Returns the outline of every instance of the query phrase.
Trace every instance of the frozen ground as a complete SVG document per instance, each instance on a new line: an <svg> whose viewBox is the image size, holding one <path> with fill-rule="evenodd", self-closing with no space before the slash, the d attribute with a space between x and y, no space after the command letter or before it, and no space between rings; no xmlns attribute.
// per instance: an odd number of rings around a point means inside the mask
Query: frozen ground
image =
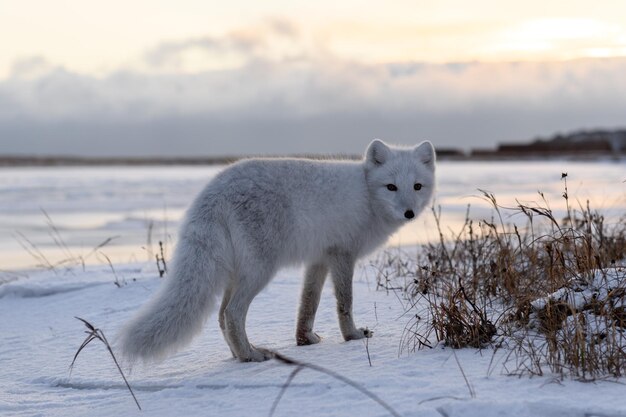
<svg viewBox="0 0 626 417"><path fill-rule="evenodd" d="M93 342L80 355L70 378L68 367L77 348L84 338L84 327L74 316L82 317L100 327L111 340L123 322L155 291L160 281L151 265L115 265L115 274L127 284L119 288L113 284L115 278L109 266L94 266L61 272L43 271L0 287L0 416L267 416L273 402L293 368L275 361L242 364L233 360L218 328L215 316L211 317L203 333L188 347L158 365L134 367L129 377L144 411L139 413L103 345ZM398 355L398 345L407 317L403 317L403 307L396 295L375 290L375 274L369 265L357 269L355 288L355 316L359 325L375 329L368 345L372 366L368 362L364 341L343 342L340 337L334 310L334 298L330 287L325 288L315 330L324 337L320 345L295 347L295 316L301 280L299 270L284 270L255 300L251 308L248 327L252 342L300 360L320 365L351 379L373 392L404 416L516 416L626 416L625 381L559 382L552 377L516 378L502 373L501 356L494 357L491 350L463 350L453 351L443 347ZM298 374L276 410L276 416L383 416L390 414L355 389L325 375L306 369ZM461 372L462 367L473 392L472 396Z"/></svg>

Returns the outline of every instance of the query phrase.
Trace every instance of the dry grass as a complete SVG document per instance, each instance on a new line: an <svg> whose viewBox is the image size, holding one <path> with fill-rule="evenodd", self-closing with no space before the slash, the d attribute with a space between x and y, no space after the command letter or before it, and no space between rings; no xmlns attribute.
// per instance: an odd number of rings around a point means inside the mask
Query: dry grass
<svg viewBox="0 0 626 417"><path fill-rule="evenodd" d="M79 267L85 272L86 262L93 257L105 256L111 268L113 268L108 257L102 253L101 249L108 245L114 240L121 236L115 236L107 238L93 248L87 254L80 254L74 253L66 243L61 232L45 209L40 209L46 220L46 225L48 232L48 236L62 255L59 260L53 261L47 257L44 250L40 249L38 245L21 232L16 232L14 236L16 240L35 262L33 266L36 269L48 270L58 274L60 270L65 273L74 273L74 268Z"/></svg>
<svg viewBox="0 0 626 417"><path fill-rule="evenodd" d="M127 281L122 274L118 274L112 261L103 249L112 242L121 237L118 235L107 238L87 252L79 253L74 252L66 243L62 232L56 225L49 214L42 209L43 214L46 220L46 227L53 246L61 255L52 260L46 253L46 249L43 249L21 232L16 232L15 238L25 251L30 255L34 262L32 268L40 270L52 271L55 275L68 273L75 275L79 271L85 272L87 262L95 260L100 264L108 265L113 277L113 282L118 288L126 285ZM153 252L152 244L153 222L147 224L147 245L141 248L148 252L150 261L156 260L156 266L161 278L167 273L167 229L165 229L165 243L158 241L159 248L157 254ZM20 272L0 270L0 285L15 279L14 277Z"/></svg>
<svg viewBox="0 0 626 417"><path fill-rule="evenodd" d="M113 360L115 365L132 397L139 410L142 410L140 405L118 362L116 357L103 331L84 319L79 317L74 317L83 323L87 329L85 332L87 336L84 340L79 348L78 348L70 365L70 375L78 357L85 347L94 340L100 341L105 347Z"/></svg>
<svg viewBox="0 0 626 417"><path fill-rule="evenodd" d="M310 363L302 362L286 356L274 351L265 349L270 354L272 358L281 363L291 366L295 366L294 370L292 371L283 385L279 393L275 399L269 412L269 417L274 415L278 405L295 377L301 371L306 368L329 376L353 388L380 405L383 408L393 417L400 417L400 414L387 403L375 394L360 384L332 370Z"/></svg>
<svg viewBox="0 0 626 417"><path fill-rule="evenodd" d="M159 273L159 277L161 277L161 278L166 274L167 270L167 265L165 260L164 249L162 241L159 241L159 243L160 253L155 255L156 261L156 265Z"/></svg>
<svg viewBox="0 0 626 417"><path fill-rule="evenodd" d="M626 218L611 226L606 224L604 216L591 208L588 202L571 207L567 184L567 174L562 174L566 214L563 219L557 219L544 195L540 193L541 203L532 206L519 203L514 207L502 207L493 194L481 190L483 198L494 208L493 219L477 221L470 218L469 207L464 226L459 234L447 239L442 232L440 210L432 209L441 235L439 241L425 246L415 258L389 255L379 268L378 285L382 289L400 290L410 319L401 340L400 350L410 351L440 343L456 348L490 346L509 349L503 365L509 373L541 375L547 373L589 379L605 376L623 376L626 367ZM526 219L527 226L521 228L503 221L511 215Z"/></svg>

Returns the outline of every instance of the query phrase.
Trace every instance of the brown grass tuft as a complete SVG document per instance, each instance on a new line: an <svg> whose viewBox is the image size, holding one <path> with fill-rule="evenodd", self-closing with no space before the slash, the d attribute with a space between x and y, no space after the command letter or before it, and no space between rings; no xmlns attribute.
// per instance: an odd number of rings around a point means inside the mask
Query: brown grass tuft
<svg viewBox="0 0 626 417"><path fill-rule="evenodd" d="M442 231L440 209L432 209L439 232L439 242L425 245L414 260L399 256L386 258L390 266L380 265L378 279L379 287L401 292L411 318L402 337L400 350L411 351L441 342L453 348L490 346L510 349L505 361L507 372L518 374L542 374L546 372L588 379L604 376L623 376L626 369L626 216L610 227L602 214L592 209L589 202L571 207L566 174L561 175L566 211L564 219L557 219L546 197L540 192L541 203L534 205L518 204L514 207L502 207L492 193L481 190L482 196L493 208L493 217L489 220L471 220L468 207L465 223L460 233L447 239ZM505 223L509 215L525 219L526 227Z"/></svg>

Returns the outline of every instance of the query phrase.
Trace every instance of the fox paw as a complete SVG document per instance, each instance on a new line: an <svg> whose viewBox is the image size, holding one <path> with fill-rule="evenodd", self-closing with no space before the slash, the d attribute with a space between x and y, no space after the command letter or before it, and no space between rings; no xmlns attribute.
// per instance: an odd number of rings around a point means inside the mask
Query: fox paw
<svg viewBox="0 0 626 417"><path fill-rule="evenodd" d="M266 361L273 358L274 354L270 351L266 349L261 348L257 348L253 346L251 346L249 354L238 359L242 362L261 362Z"/></svg>
<svg viewBox="0 0 626 417"><path fill-rule="evenodd" d="M365 338L371 338L373 335L373 331L369 329L366 327L367 328L363 328L355 329L355 331L343 337L346 341L353 340L357 340Z"/></svg>
<svg viewBox="0 0 626 417"><path fill-rule="evenodd" d="M316 333L311 331L310 332L298 333L296 336L297 345L300 346L310 345L319 343L321 341L321 337Z"/></svg>

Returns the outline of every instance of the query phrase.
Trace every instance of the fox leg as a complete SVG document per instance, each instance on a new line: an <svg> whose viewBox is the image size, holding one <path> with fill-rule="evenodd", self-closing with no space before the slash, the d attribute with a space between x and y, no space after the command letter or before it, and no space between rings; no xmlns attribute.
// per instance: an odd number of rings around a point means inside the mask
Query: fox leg
<svg viewBox="0 0 626 417"><path fill-rule="evenodd" d="M353 300L352 289L352 283L355 263L351 256L345 255L335 255L331 264L331 272L337 303L337 310L340 329L343 337L346 341L350 340L361 339L365 337L371 337L374 333L365 328L356 328L353 318L352 311L352 304Z"/></svg>
<svg viewBox="0 0 626 417"><path fill-rule="evenodd" d="M246 316L250 305L253 299L265 286L273 276L273 272L266 272L256 271L252 273L241 273L234 282L228 303L224 308L223 319L225 325L226 339L235 357L242 362L259 362L270 359L272 357L271 353L265 350L256 348L250 344L245 329Z"/></svg>
<svg viewBox="0 0 626 417"><path fill-rule="evenodd" d="M319 342L320 338L313 330L315 316L319 303L321 294L328 270L327 266L321 263L308 266L305 273L305 279L301 296L301 301L298 314L296 336L296 341L298 346L314 344Z"/></svg>
<svg viewBox="0 0 626 417"><path fill-rule="evenodd" d="M231 298L233 285L231 281L225 291L223 297L221 305L219 311L218 319L220 328L222 332L224 339L228 345L231 351L232 355L236 358L235 352L232 350L230 341L228 339L228 335L226 329L225 314L225 310Z"/></svg>

